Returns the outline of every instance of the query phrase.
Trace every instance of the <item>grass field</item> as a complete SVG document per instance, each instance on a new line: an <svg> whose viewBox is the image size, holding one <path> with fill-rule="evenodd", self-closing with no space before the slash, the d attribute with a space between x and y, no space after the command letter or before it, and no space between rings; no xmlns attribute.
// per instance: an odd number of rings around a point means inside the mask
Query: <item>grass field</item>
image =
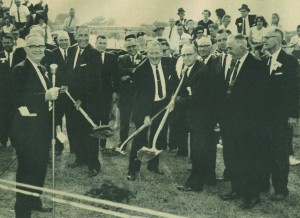
<svg viewBox="0 0 300 218"><path fill-rule="evenodd" d="M168 151L163 152L160 159L160 169L164 171L166 175L158 175L149 173L144 163L137 180L133 182L126 180L128 161L128 154L116 157L111 157L101 154L99 156L102 166L101 172L95 178L87 178L87 167L72 169L66 166L75 160L74 155L69 153L68 145L61 156L56 158L56 189L78 194L84 194L92 188L100 188L103 183L111 182L120 187L125 188L134 193L135 197L130 199L128 204L187 217L218 217L222 218L229 217L237 218L244 217L264 217L262 218L275 217L281 218L290 217L300 217L300 166L291 167L289 182L290 195L282 202L275 203L270 200L270 193L262 194L262 202L253 209L248 211L240 210L239 205L241 202L237 200L233 202L224 202L219 198L219 194L228 192L230 188L230 182L225 182L219 183L214 187L204 187L204 191L197 193L191 192L183 193L176 190L176 186L184 183L189 173L187 169L191 167L187 158L180 158L176 156ZM72 207L66 205L56 204L56 218L76 218L111 217L111 216ZM1 175L14 158L15 154L13 149L10 147L0 153L0 179L15 180L16 161L8 171ZM14 217L14 211L15 193L0 190L0 218L7 218ZM223 170L222 149L218 149L217 160L217 174L220 176ZM45 187L52 188L51 166L49 166L46 180ZM300 138L298 136L294 138L296 156L300 157ZM120 209L113 210L141 217L155 217L146 214L138 213L134 213ZM34 218L44 218L53 216L49 213L45 214L35 212L32 216ZM119 141L116 135L109 140L108 146L112 147ZM44 198L43 202L46 207L51 207L52 203L48 200Z"/></svg>

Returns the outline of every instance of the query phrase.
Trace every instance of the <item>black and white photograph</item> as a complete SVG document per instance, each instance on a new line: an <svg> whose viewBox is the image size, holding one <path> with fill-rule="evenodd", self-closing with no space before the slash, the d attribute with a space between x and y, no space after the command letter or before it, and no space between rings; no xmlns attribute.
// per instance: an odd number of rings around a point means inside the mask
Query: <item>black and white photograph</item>
<svg viewBox="0 0 300 218"><path fill-rule="evenodd" d="M300 217L300 76L300 0L294 0L84 0L0 0L0 218L44 218L121 217L202 218L206 217L225 218L263 218L278 217L291 218Z"/></svg>

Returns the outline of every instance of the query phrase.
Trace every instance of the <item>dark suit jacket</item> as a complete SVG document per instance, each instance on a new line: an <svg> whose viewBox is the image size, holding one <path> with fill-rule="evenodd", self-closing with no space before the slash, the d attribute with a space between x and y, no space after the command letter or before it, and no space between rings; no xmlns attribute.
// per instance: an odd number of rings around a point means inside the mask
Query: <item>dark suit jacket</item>
<svg viewBox="0 0 300 218"><path fill-rule="evenodd" d="M60 87L63 85L67 85L68 83L69 78L68 69L67 60L64 60L63 56L59 49L60 48L56 48L50 52L51 56L49 59L49 69L51 64L57 64L58 66L56 73L56 87Z"/></svg>
<svg viewBox="0 0 300 218"><path fill-rule="evenodd" d="M135 64L132 63L131 59L129 54L127 54L119 56L118 61L118 74L120 83L119 88L120 94L123 95L132 95L134 94L133 75L133 71L142 61L145 57L143 55L139 54L137 56L136 60L137 60ZM121 81L121 77L124 76L130 76L131 78L127 80L123 81Z"/></svg>
<svg viewBox="0 0 300 218"><path fill-rule="evenodd" d="M237 18L235 24L237 27L237 31L238 33L242 33L242 27L243 19L244 18L241 17ZM250 28L254 26L255 24L256 15L248 15L248 17Z"/></svg>
<svg viewBox="0 0 300 218"><path fill-rule="evenodd" d="M268 96L267 100L269 113L268 113L270 121L275 120L287 121L288 117L298 118L299 98L299 91L297 74L299 69L299 65L297 59L293 56L288 54L283 50L281 50L278 56L277 61L282 65L276 69L272 71L271 76L268 70L267 86L266 84Z"/></svg>
<svg viewBox="0 0 300 218"><path fill-rule="evenodd" d="M184 18L184 27L185 29L187 19ZM178 20L175 22L175 26L176 25L180 24L180 20Z"/></svg>
<svg viewBox="0 0 300 218"><path fill-rule="evenodd" d="M47 101L45 101L45 90L41 82L35 69L29 60L25 58L25 61L21 62L13 69L12 74L12 90L15 114L12 126L12 138L16 147L19 146L30 147L33 145L46 146L50 145L51 131L51 112L49 112L49 106ZM26 106L30 113L36 113L36 116L32 117L25 117L20 114L17 109L22 106ZM49 80L45 79L48 88L50 88L51 84Z"/></svg>
<svg viewBox="0 0 300 218"><path fill-rule="evenodd" d="M84 50L78 59L74 70L73 67L74 62L76 53L78 46L74 46L69 48L67 58L69 77L69 82L68 84L70 93L76 101L78 99L82 101L82 106L95 122L99 122L101 116L103 112L101 107L103 95L103 89L101 79L101 73L100 52L98 51L89 44Z"/></svg>
<svg viewBox="0 0 300 218"><path fill-rule="evenodd" d="M48 4L45 4L45 7L42 6L42 3L38 3L34 5L34 12L35 10L36 15L35 19L36 23L37 23L40 17L43 17L45 21L46 24L48 20ZM39 10L43 10L43 13L37 14L36 11L38 11Z"/></svg>
<svg viewBox="0 0 300 218"><path fill-rule="evenodd" d="M213 95L212 88L212 81L211 76L207 68L202 61L196 60L194 65L190 72L189 76L185 79L183 83L179 94L180 98L176 102L176 107L185 107L187 118L189 124L192 129L199 127L199 125L204 125L212 121L212 110L211 112ZM190 89L192 95L189 95L188 89Z"/></svg>
<svg viewBox="0 0 300 218"><path fill-rule="evenodd" d="M105 93L105 95L111 97L113 92L118 92L119 80L117 70L117 56L111 53L105 52L104 60L104 64L102 64L102 69L103 67L101 78L102 76L102 81L103 89Z"/></svg>
<svg viewBox="0 0 300 218"><path fill-rule="evenodd" d="M136 93L134 98L133 109L133 113L132 118L134 122L143 122L146 115L152 116L155 112L153 107L155 94L155 83L152 68L149 60L147 58L142 64L138 66L134 72L134 76L133 78L136 89ZM162 58L161 61L163 71L165 79L166 87L166 92L167 96L164 101L168 102L172 94L174 87L174 81L177 77L174 63L171 58Z"/></svg>

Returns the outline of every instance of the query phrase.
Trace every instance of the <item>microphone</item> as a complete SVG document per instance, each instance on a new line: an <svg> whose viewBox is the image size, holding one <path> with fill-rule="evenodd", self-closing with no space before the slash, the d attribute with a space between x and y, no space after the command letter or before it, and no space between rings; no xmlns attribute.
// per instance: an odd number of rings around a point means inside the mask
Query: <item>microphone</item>
<svg viewBox="0 0 300 218"><path fill-rule="evenodd" d="M52 74L52 83L53 87L55 87L56 73L56 69L57 71L58 65L56 64L51 64L50 66L50 70Z"/></svg>

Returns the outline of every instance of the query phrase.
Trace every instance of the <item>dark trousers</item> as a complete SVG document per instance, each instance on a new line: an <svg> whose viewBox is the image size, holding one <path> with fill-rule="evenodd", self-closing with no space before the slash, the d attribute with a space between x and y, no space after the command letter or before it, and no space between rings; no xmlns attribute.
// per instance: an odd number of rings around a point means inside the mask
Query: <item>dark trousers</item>
<svg viewBox="0 0 300 218"><path fill-rule="evenodd" d="M12 122L13 117L13 113L12 110L5 110L0 112L0 142L5 148L7 145L8 139L10 136L10 130Z"/></svg>
<svg viewBox="0 0 300 218"><path fill-rule="evenodd" d="M67 110L68 104L69 104L73 105L66 95L61 93L60 98L59 97L56 101L56 127L58 124L61 128L62 131L62 121L64 116L67 112ZM64 144L62 143L58 140L56 140L55 150L58 151L62 151L64 148ZM71 149L71 144L70 146L70 151Z"/></svg>
<svg viewBox="0 0 300 218"><path fill-rule="evenodd" d="M203 124L192 127L191 136L191 153L192 171L186 182L186 186L188 186L194 189L198 189L205 184L215 184L216 180L216 175L215 171L216 163L216 145L214 142L214 126L212 122L203 122Z"/></svg>
<svg viewBox="0 0 300 218"><path fill-rule="evenodd" d="M109 96L107 96L103 99L105 99L103 102L103 114L101 118L101 125L108 125L110 120L111 114L112 103L112 99L111 95ZM100 141L100 145L103 149L104 148L106 147L107 139L101 139Z"/></svg>
<svg viewBox="0 0 300 218"><path fill-rule="evenodd" d="M148 142L148 134L149 128L146 128L133 139L129 160L129 166L128 173L134 173L139 171L140 169L141 164L140 160L137 160L137 151L141 149L143 146L152 147L153 139L157 129L162 119L163 115L164 114L161 114L153 121L150 127L150 131L149 140ZM166 123L163 128L159 135L157 140L156 147L159 150L165 149L167 145L167 123ZM159 155L148 161L147 170L153 171L158 170L159 162ZM160 101L162 102L154 103L153 108L153 113L151 116L158 112L164 107L165 107L166 103L165 101ZM141 121L135 122L136 128L137 129L144 124L144 120L139 120Z"/></svg>
<svg viewBox="0 0 300 218"><path fill-rule="evenodd" d="M16 150L18 165L16 176L16 182L28 184L36 186L43 187L45 179L49 154L49 146L44 145L40 144L35 146L33 143L32 146L22 146L22 143L21 146L16 146ZM25 218L30 217L31 211L32 209L37 208L42 206L41 198L18 193L17 192L16 197L15 211L17 218ZM43 192L27 188L17 186L18 189L20 189L41 194Z"/></svg>
<svg viewBox="0 0 300 218"><path fill-rule="evenodd" d="M120 139L121 145L128 137L129 129L130 125L130 121L132 112L132 107L134 95L132 91L131 95L130 93L122 94L121 92L119 101L120 117ZM125 145L124 148L125 150L127 145Z"/></svg>
<svg viewBox="0 0 300 218"><path fill-rule="evenodd" d="M290 153L289 142L290 132L291 128L288 126L287 122L275 122L271 124L270 123L269 128L271 136L271 154L270 171L272 179L272 183L276 194L284 194L284 195L288 193L288 189L287 187L288 183L289 167L289 151Z"/></svg>
<svg viewBox="0 0 300 218"><path fill-rule="evenodd" d="M178 150L177 154L180 156L186 156L188 153L188 134L190 131L186 118L185 113L185 111L175 107L174 111L170 114L169 131L169 148L170 150L178 148Z"/></svg>
<svg viewBox="0 0 300 218"><path fill-rule="evenodd" d="M98 157L99 149L99 140L89 135L91 133L92 127L79 111L77 111L73 105L70 105L74 107L68 108L68 113L66 114L67 118L66 120L68 129L66 130L68 131L69 143L72 144L73 149L76 156L76 162L82 164L86 164L89 169L94 169L99 171L101 167Z"/></svg>

